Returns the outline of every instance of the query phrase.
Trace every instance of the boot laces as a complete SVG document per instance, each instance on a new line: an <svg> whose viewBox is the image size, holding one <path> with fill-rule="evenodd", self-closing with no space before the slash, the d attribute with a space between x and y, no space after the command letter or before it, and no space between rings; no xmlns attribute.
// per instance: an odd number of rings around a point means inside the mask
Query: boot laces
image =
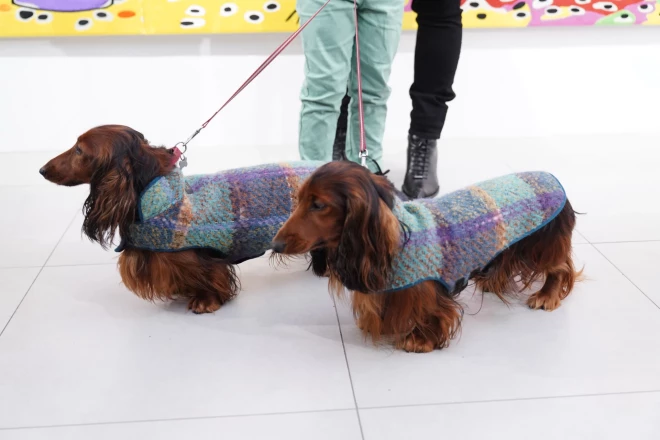
<svg viewBox="0 0 660 440"><path fill-rule="evenodd" d="M422 139L419 143L415 143L411 149L411 169L414 179L426 179L428 175L429 168L428 157L428 141Z"/></svg>

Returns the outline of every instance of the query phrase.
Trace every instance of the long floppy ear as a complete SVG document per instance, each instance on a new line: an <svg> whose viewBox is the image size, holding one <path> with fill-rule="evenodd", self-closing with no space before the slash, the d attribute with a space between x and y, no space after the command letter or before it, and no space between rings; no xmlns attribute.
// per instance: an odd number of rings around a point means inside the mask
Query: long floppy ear
<svg viewBox="0 0 660 440"><path fill-rule="evenodd" d="M103 162L98 164L90 182L90 193L84 204L83 211L85 218L83 224L83 232L91 241L99 243L104 249L110 246L117 231L123 238L127 235L130 224L136 220L136 212L137 204L140 194L149 182L158 176L161 167L160 163L154 154L150 153L150 148L141 134L133 129L124 129L111 135L112 143L108 146L112 151Z"/></svg>
<svg viewBox="0 0 660 440"><path fill-rule="evenodd" d="M346 202L346 216L334 266L334 270L344 286L351 290L366 293L383 291L387 285L393 257L398 246L399 224L391 211L394 199L389 181L383 177L371 175L366 179L360 179L358 185L349 189Z"/></svg>

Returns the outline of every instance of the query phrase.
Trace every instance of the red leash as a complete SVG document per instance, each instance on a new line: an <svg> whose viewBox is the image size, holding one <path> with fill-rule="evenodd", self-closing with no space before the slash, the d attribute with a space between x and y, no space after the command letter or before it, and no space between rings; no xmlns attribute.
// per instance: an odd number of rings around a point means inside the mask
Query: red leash
<svg viewBox="0 0 660 440"><path fill-rule="evenodd" d="M250 76L229 98L226 102L185 141L177 143L173 148L173 165L181 158L180 168L187 166L187 160L184 154L187 150L187 146L202 130L208 126L210 122L268 66L307 26L327 6L331 0L327 0L315 13L280 45ZM360 125L360 156L362 161L362 165L366 167L366 159L368 155L365 138L364 119L364 113L362 101L362 87L360 61L359 41L358 30L358 17L357 0L354 0L354 12L356 36L356 46L358 86L358 102Z"/></svg>
<svg viewBox="0 0 660 440"><path fill-rule="evenodd" d="M359 131L360 129L360 152L359 156L361 159L361 164L363 167L367 167L366 160L367 162L368 152L366 142L363 102L362 87L361 62L359 39L358 10L357 0L354 0L354 10L355 32L355 39L357 75L358 95Z"/></svg>

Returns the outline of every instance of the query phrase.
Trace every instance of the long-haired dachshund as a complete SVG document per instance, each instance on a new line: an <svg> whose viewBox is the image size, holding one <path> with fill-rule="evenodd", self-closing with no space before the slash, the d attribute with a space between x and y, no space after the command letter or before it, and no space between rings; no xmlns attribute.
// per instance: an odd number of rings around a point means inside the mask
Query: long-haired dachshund
<svg viewBox="0 0 660 440"><path fill-rule="evenodd" d="M403 202L394 195L394 189L389 180L351 162L332 162L317 169L299 189L297 207L273 240L273 250L287 256L312 252L312 270L319 276L329 276L330 290L339 296L346 289L352 291L352 309L359 328L376 342L383 337L391 338L396 348L411 352L427 352L445 347L460 329L462 309L456 299L471 278L482 291L492 292L504 300L517 289L514 280L518 276L526 288L539 279L545 279L542 288L528 298L527 303L533 309L555 310L571 291L578 276L571 257L575 214L559 182L548 173L520 173L481 183L440 198Z"/></svg>
<svg viewBox="0 0 660 440"><path fill-rule="evenodd" d="M89 183L90 193L84 204L84 220L82 231L88 238L106 248L111 245L117 233L121 241L118 264L122 280L126 287L140 297L149 300L187 298L189 309L196 313L213 312L236 295L239 285L234 269L235 264L264 254L270 247L272 238L293 210L296 190L319 164L311 162L275 164L225 171L216 174L184 177L177 166L178 156L173 149L151 146L142 134L126 126L108 125L92 129L80 136L72 148L49 161L39 172L47 179L59 185L72 186Z"/></svg>

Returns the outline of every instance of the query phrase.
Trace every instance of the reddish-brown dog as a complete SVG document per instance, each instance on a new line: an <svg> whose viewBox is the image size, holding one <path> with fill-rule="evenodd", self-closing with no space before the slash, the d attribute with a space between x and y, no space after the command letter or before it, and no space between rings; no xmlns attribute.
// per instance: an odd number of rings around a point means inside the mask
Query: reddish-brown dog
<svg viewBox="0 0 660 440"><path fill-rule="evenodd" d="M125 237L130 224L137 220L137 205L141 193L151 181L172 171L177 161L171 149L151 147L142 134L128 127L116 125L108 125L95 128L83 134L72 148L49 161L39 172L47 179L59 185L70 186L90 183L90 193L84 205L83 233L91 240L106 248L110 246L116 233ZM218 310L221 305L235 296L238 289L238 282L232 265L225 262L211 251L202 249L177 252L158 252L128 248L120 254L118 264L122 280L126 287L140 297L149 300L162 299L189 298L188 308L197 313L206 313Z"/></svg>
<svg viewBox="0 0 660 440"><path fill-rule="evenodd" d="M467 286L467 279L450 292L436 281L425 281L403 290L384 293L393 259L399 248L404 230L393 213L394 187L385 177L375 175L359 165L348 162L333 162L319 168L301 187L298 194L298 206L273 240L273 250L287 256L312 252L312 270L319 276L328 276L331 291L339 295L347 288L352 291L352 308L359 328L375 342L384 337L391 338L396 348L414 352L427 352L446 347L460 329L462 309L455 297ZM513 279L519 276L525 288L543 277L545 281L540 290L528 298L527 304L534 309L555 310L570 293L579 274L574 269L571 240L575 222L575 213L568 200L560 213L544 227L511 246L492 260L488 265L470 276L483 291L492 292L504 300L513 291Z"/></svg>

